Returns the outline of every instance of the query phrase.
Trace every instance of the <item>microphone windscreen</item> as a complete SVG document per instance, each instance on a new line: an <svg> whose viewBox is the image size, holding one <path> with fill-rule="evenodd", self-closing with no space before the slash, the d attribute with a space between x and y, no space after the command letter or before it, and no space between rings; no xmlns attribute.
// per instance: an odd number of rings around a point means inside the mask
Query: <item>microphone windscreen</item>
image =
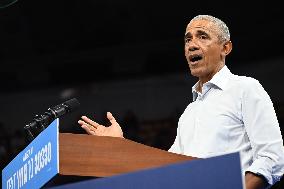
<svg viewBox="0 0 284 189"><path fill-rule="evenodd" d="M63 103L64 104L68 107L69 111L72 111L80 106L80 105L79 101L75 98L74 98L72 99L71 99Z"/></svg>

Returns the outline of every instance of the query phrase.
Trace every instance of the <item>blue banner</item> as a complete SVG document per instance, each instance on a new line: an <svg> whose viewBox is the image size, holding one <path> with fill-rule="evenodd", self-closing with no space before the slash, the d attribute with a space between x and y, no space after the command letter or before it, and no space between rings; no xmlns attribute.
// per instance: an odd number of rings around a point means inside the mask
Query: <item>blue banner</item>
<svg viewBox="0 0 284 189"><path fill-rule="evenodd" d="M38 188L42 187L46 183L59 172L59 162L58 141L59 134L58 136L59 119L56 119L42 132L22 151L2 170L2 187L3 189Z"/></svg>
<svg viewBox="0 0 284 189"><path fill-rule="evenodd" d="M87 188L104 189L146 189L155 189L159 188L164 189L236 189L244 189L239 152L225 155L213 157L205 159L200 159L183 162L161 167L154 168L110 177L94 179L73 183L52 187L52 189L83 189Z"/></svg>

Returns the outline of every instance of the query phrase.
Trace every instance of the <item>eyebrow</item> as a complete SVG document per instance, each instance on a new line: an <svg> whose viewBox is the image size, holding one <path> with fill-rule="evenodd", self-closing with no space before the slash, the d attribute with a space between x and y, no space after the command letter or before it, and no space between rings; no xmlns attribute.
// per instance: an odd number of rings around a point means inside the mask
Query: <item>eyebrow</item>
<svg viewBox="0 0 284 189"><path fill-rule="evenodd" d="M197 34L200 35L207 35L205 36L210 37L208 33L202 30L197 30Z"/></svg>
<svg viewBox="0 0 284 189"><path fill-rule="evenodd" d="M209 34L205 31L201 30L197 30L196 34L197 32L197 35L205 35L210 38ZM189 32L185 34L184 39L187 39L192 37L192 34Z"/></svg>
<svg viewBox="0 0 284 189"><path fill-rule="evenodd" d="M191 38L192 36L193 35L189 32L185 34L184 39Z"/></svg>

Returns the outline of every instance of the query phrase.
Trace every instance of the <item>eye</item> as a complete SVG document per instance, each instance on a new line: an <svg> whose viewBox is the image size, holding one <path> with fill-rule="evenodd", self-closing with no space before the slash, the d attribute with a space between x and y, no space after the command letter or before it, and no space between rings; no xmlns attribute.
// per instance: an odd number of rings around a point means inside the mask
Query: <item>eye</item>
<svg viewBox="0 0 284 189"><path fill-rule="evenodd" d="M203 34L204 35L200 35L199 38L202 39L207 39L208 37L207 36Z"/></svg>
<svg viewBox="0 0 284 189"><path fill-rule="evenodd" d="M191 38L185 38L185 43L189 43L191 40Z"/></svg>

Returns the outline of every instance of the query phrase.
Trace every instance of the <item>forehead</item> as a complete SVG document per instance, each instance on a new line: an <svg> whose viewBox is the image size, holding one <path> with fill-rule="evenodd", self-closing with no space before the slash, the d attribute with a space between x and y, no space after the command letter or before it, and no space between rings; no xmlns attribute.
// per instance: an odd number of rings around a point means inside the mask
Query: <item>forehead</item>
<svg viewBox="0 0 284 189"><path fill-rule="evenodd" d="M202 30L209 34L213 34L217 35L217 30L218 32L216 25L214 23L207 20L196 20L191 22L187 25L186 30L185 34L186 33L190 33L193 34L194 32L198 30Z"/></svg>

